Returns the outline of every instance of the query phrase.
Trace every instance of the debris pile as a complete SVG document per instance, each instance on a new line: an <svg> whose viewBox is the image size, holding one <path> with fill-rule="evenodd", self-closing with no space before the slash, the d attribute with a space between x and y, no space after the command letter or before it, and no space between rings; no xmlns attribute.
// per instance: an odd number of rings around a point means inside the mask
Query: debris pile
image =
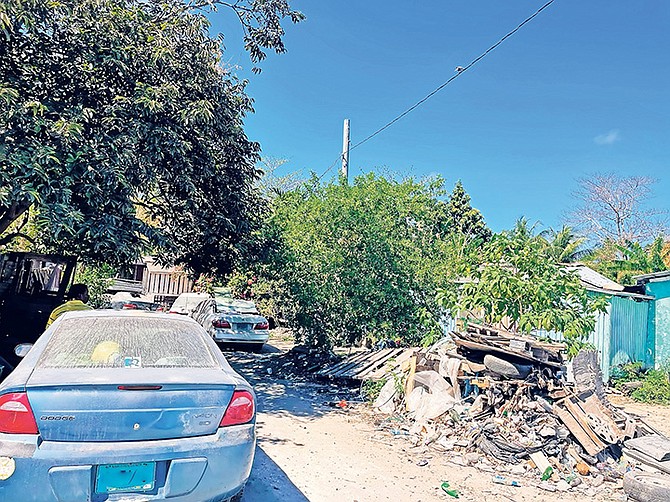
<svg viewBox="0 0 670 502"><path fill-rule="evenodd" d="M310 348L304 345L296 345L286 352L278 355L274 354L268 355L267 366L268 374L274 375L275 377L294 380L297 379L307 379L320 369L327 365L336 363L342 358L330 351Z"/></svg>
<svg viewBox="0 0 670 502"><path fill-rule="evenodd" d="M516 476L530 476L545 490L558 491L594 489L607 481L622 485L624 474L640 462L658 469L667 465L670 473L670 440L663 451L650 451L659 434L640 419L636 419L611 405L606 398L595 351L582 351L572 362L574 381L568 383L562 345L472 324L465 330L451 333L451 337L428 349L403 349L392 358L371 355L358 361L345 360L320 370L321 376L385 375L386 381L374 403L375 408L389 417L380 422L380 430L410 439L416 444L449 453L449 460L464 465L488 466L499 478L504 471ZM384 359L383 368L373 362ZM510 486L518 486L518 481L509 481Z"/></svg>

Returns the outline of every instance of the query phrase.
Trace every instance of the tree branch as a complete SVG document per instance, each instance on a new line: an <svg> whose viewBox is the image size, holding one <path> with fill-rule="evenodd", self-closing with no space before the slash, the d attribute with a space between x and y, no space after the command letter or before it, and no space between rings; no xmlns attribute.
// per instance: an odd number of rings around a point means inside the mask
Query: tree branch
<svg viewBox="0 0 670 502"><path fill-rule="evenodd" d="M10 243L13 240L17 238L22 238L26 240L31 244L35 244L35 240L31 237L26 234L19 232L14 232L6 235L0 238L0 247Z"/></svg>

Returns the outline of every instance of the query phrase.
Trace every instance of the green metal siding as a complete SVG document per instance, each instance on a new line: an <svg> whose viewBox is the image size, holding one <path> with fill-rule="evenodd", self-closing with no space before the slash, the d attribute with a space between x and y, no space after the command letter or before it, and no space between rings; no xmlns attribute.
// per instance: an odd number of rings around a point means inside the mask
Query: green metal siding
<svg viewBox="0 0 670 502"><path fill-rule="evenodd" d="M599 360L604 380L607 381L609 379L610 371L610 332L611 325L610 321L611 305L608 304L606 313L601 313L597 314L594 332L590 335L589 342L594 345L598 352Z"/></svg>
<svg viewBox="0 0 670 502"><path fill-rule="evenodd" d="M647 333L648 319L651 308L651 302L647 300L635 300L629 297L615 296L610 296L606 312L597 314L595 328L589 337L589 341L598 351L600 364L604 381L609 380L612 366L637 361L647 362L653 351L653 344L649 344ZM555 340L563 340L562 333L538 331L537 334L550 337ZM598 296L601 293L590 293Z"/></svg>
<svg viewBox="0 0 670 502"><path fill-rule="evenodd" d="M653 344L649 345L648 336L648 320L650 309L650 302L646 300L636 300L630 297L618 296L610 296L606 313L597 314L595 328L588 341L595 346L599 354L599 358L604 380L609 380L611 368L620 364L637 361L641 361L647 364L650 356L653 352Z"/></svg>
<svg viewBox="0 0 670 502"><path fill-rule="evenodd" d="M615 297L611 298L610 329L610 339L609 360L611 366L637 361L645 362L647 358L647 332L649 309L649 301L639 301L626 297Z"/></svg>
<svg viewBox="0 0 670 502"><path fill-rule="evenodd" d="M656 367L670 362L670 280L666 279L658 282L650 282L646 284L646 293L656 298L650 311L648 322L649 342L654 349L653 359Z"/></svg>

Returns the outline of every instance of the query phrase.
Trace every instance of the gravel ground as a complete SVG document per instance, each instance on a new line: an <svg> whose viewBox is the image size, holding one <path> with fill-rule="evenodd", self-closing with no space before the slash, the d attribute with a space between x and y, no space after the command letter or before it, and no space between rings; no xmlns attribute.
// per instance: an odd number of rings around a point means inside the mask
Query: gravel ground
<svg viewBox="0 0 670 502"><path fill-rule="evenodd" d="M539 502L559 500L624 500L620 485L608 482L597 488L586 483L567 492L548 492L538 487L539 482L519 478L523 486L515 487L493 484L492 479L495 474L503 474L509 478L515 477L508 472L496 472L495 468L485 463L479 468L460 465L453 454L439 452L429 447L415 446L402 436L393 436L377 428L374 421L379 420L365 403L356 402L356 389L347 389L300 380L282 380L267 371L273 364L273 358L281 356L291 345L290 340L271 341L263 354L224 351L231 364L254 385L258 398L258 447L253 471L243 499L244 502L305 501L436 501L453 500L439 488L444 480L459 491L461 501L516 501ZM659 410L635 406L637 414L648 413L650 420ZM348 403L344 409L333 405L343 399ZM670 409L662 409L670 418Z"/></svg>

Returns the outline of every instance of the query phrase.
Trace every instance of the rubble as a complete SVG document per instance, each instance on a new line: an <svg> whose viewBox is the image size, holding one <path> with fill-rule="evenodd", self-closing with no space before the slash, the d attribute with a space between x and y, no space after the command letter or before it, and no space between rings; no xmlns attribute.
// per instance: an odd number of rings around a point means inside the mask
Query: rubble
<svg viewBox="0 0 670 502"><path fill-rule="evenodd" d="M310 378L313 373L324 366L341 360L342 358L332 352L328 351L319 350L301 345L296 345L286 352L282 354L263 354L258 357L267 359L268 373L279 378L295 380L306 380Z"/></svg>
<svg viewBox="0 0 670 502"><path fill-rule="evenodd" d="M574 383L569 383L566 376L565 345L472 324L465 330L452 332L449 341L443 341L428 349L408 349L396 360L387 362L385 370L387 380L374 404L375 409L389 417L380 422L379 430L403 437L419 445L448 454L451 461L460 465L473 465L484 471L492 470L502 480L529 478L535 486L548 491L585 491L622 486L624 474L639 465L670 473L670 440L653 436L656 431L607 402L595 351L583 351L573 361Z"/></svg>

